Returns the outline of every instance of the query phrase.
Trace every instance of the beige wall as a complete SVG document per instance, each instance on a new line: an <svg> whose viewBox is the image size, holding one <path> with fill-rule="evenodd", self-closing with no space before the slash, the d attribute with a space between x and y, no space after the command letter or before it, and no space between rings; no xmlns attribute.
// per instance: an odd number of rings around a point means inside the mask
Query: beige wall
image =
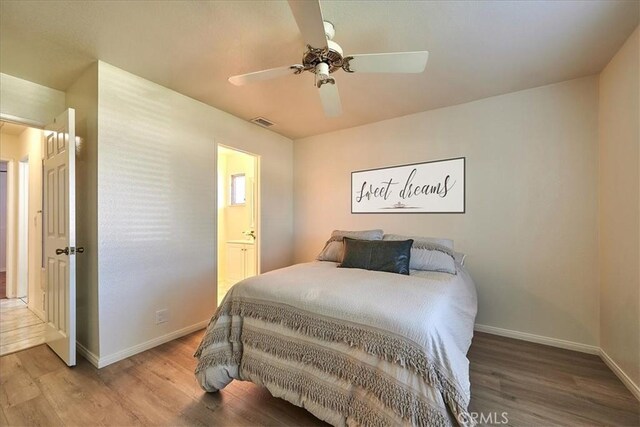
<svg viewBox="0 0 640 427"><path fill-rule="evenodd" d="M594 76L490 98L462 105L439 109L295 141L295 261L307 261L316 257L333 228L350 229L382 228L387 232L453 238L457 250L468 253L467 264L477 284L479 297L477 323L590 345L598 345L597 194L597 80ZM350 172L357 170L461 156L466 156L466 214L350 215Z"/></svg>
<svg viewBox="0 0 640 427"><path fill-rule="evenodd" d="M76 295L77 343L95 355L99 355L98 280L98 242L97 219L97 145L98 73L98 66L96 62L86 69L83 73L66 91L66 104L68 108L74 108L76 113L76 134L80 139L76 152L76 238L77 246L85 248L85 253L76 255Z"/></svg>
<svg viewBox="0 0 640 427"><path fill-rule="evenodd" d="M640 109L639 30L637 29L600 75L599 139L600 164L599 177L600 192L599 211L601 302L601 347L635 384L636 391L640 385L640 244L640 177L639 171L640 153Z"/></svg>
<svg viewBox="0 0 640 427"><path fill-rule="evenodd" d="M263 252L263 266L266 271L288 265L292 262L292 141L274 133L104 63L98 63L98 246L100 345L101 363L108 363L189 330L206 324L216 307L216 163L215 142L261 155L263 193L262 211L263 243L270 249ZM169 309L169 322L155 325L156 310Z"/></svg>
<svg viewBox="0 0 640 427"><path fill-rule="evenodd" d="M0 73L0 116L6 119L12 119L16 118L28 121L33 125L37 125L41 127L51 122L58 115L63 112L65 105L65 93L12 76Z"/></svg>

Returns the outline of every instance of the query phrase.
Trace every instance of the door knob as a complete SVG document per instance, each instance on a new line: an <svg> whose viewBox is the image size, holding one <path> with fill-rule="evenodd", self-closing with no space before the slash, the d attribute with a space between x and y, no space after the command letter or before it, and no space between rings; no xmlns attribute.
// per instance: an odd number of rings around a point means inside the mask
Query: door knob
<svg viewBox="0 0 640 427"><path fill-rule="evenodd" d="M67 247L63 249L61 249L59 248L55 250L57 256L58 255L64 254L68 255L69 253L69 248Z"/></svg>
<svg viewBox="0 0 640 427"><path fill-rule="evenodd" d="M84 251L84 247L78 247L76 250L77 253L83 253Z"/></svg>

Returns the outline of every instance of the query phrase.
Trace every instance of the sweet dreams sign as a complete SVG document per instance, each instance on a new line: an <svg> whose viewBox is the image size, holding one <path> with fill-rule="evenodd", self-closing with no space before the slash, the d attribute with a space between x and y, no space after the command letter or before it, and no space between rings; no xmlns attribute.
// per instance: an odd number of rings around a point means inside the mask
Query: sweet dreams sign
<svg viewBox="0 0 640 427"><path fill-rule="evenodd" d="M352 213L465 213L465 157L375 169L351 172L351 201Z"/></svg>

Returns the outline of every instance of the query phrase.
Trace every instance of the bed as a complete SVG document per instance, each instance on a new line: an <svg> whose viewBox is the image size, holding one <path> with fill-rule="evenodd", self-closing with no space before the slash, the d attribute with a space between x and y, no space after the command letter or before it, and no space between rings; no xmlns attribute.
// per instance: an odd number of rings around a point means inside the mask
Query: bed
<svg viewBox="0 0 640 427"><path fill-rule="evenodd" d="M411 270L410 275L338 267L336 262L316 261L292 266L247 279L232 287L211 320L195 355L198 359L196 377L205 391L216 392L235 379L249 381L266 387L273 395L305 408L317 417L335 426L350 425L382 426L393 425L437 426L474 424L468 410L470 395L468 351L471 342L477 306L475 287L466 269L459 262L455 263L455 274Z"/></svg>

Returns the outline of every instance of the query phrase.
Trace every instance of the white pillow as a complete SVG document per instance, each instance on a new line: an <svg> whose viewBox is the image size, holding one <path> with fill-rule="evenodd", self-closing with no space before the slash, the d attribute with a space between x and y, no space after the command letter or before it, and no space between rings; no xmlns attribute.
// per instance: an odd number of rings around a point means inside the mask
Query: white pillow
<svg viewBox="0 0 640 427"><path fill-rule="evenodd" d="M410 237L399 235L384 235L384 240L400 240L413 239L414 241L411 249L410 264L410 269L417 270L442 272L452 274L456 274L455 260L453 248L453 241L449 239L442 239L419 237Z"/></svg>
<svg viewBox="0 0 640 427"><path fill-rule="evenodd" d="M382 240L383 236L383 230L378 229L376 230L348 231L338 230L333 231L330 238L326 243L323 249L316 259L319 261L323 261L342 262L344 251L343 241L344 237L360 240Z"/></svg>

